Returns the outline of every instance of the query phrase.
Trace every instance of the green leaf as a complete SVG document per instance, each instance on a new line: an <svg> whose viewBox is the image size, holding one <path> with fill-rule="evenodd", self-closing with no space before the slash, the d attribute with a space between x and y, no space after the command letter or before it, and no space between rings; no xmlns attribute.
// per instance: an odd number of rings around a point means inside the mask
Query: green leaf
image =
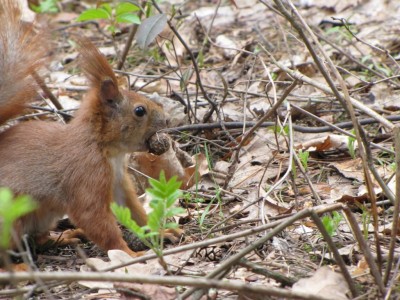
<svg viewBox="0 0 400 300"><path fill-rule="evenodd" d="M117 5L116 10L116 15L118 16L122 14L138 11L141 9L137 6L131 3L127 2L121 2L121 3Z"/></svg>
<svg viewBox="0 0 400 300"><path fill-rule="evenodd" d="M168 222L170 223L165 224L165 229L174 229L178 228L178 224L177 224L173 222Z"/></svg>
<svg viewBox="0 0 400 300"><path fill-rule="evenodd" d="M0 188L0 213L2 212L6 212L7 209L9 209L9 207L13 198L13 194L10 189L6 188Z"/></svg>
<svg viewBox="0 0 400 300"><path fill-rule="evenodd" d="M167 197L166 202L166 207L168 207L168 208L174 205L177 199L182 196L183 193L179 190L176 190L176 191L172 193L172 194Z"/></svg>
<svg viewBox="0 0 400 300"><path fill-rule="evenodd" d="M100 4L99 9L100 9L104 10L109 16L111 19L112 13L112 8L110 4L109 3L105 3L101 5Z"/></svg>
<svg viewBox="0 0 400 300"><path fill-rule="evenodd" d="M32 201L31 197L24 195L22 195L17 197L14 201L13 206L9 213L12 217L13 221L20 217L29 213L36 209L36 203Z"/></svg>
<svg viewBox="0 0 400 300"><path fill-rule="evenodd" d="M32 8L35 12L40 13L54 13L58 12L57 0L41 0L38 6L35 5L31 5Z"/></svg>
<svg viewBox="0 0 400 300"><path fill-rule="evenodd" d="M129 12L128 13L124 13L119 15L117 15L116 19L118 23L127 23L140 24L141 22L140 18L136 15Z"/></svg>
<svg viewBox="0 0 400 300"><path fill-rule="evenodd" d="M193 71L190 66L188 69L183 72L180 82L180 88L182 91L185 90L187 83L192 76L193 75Z"/></svg>
<svg viewBox="0 0 400 300"><path fill-rule="evenodd" d="M165 188L165 183L161 182L162 181L157 181L153 179L150 183L151 187L152 185L152 190L157 191L163 194L165 193L165 189L164 186Z"/></svg>
<svg viewBox="0 0 400 300"><path fill-rule="evenodd" d="M149 227L152 232L158 232L160 229L160 219L157 213L156 214L154 210L153 212L148 215L148 225Z"/></svg>
<svg viewBox="0 0 400 300"><path fill-rule="evenodd" d="M158 236L161 234L158 232L149 232L147 233L146 234L146 238L148 238Z"/></svg>
<svg viewBox="0 0 400 300"><path fill-rule="evenodd" d="M85 21L99 19L109 20L110 19L110 15L106 10L98 8L99 9L89 9L81 13L81 14L77 19L77 21Z"/></svg>
<svg viewBox="0 0 400 300"><path fill-rule="evenodd" d="M144 230L131 218L131 214L130 209L126 207L120 206L114 202L111 205L111 209L114 214L119 222L133 232L138 235L139 239L141 235L143 235Z"/></svg>
<svg viewBox="0 0 400 300"><path fill-rule="evenodd" d="M131 218L131 214L128 208L121 207L114 203L110 206L116 216L119 222L138 235L138 237L158 255L162 255L163 242L162 237L162 233L164 229L177 228L178 224L167 222L167 218L172 217L185 211L184 209L175 207L173 206L182 193L179 189L181 182L178 182L176 176L167 181L164 172L161 172L159 180L153 179L149 180L151 186L152 187L146 190L147 195L151 198L150 207L152 210L148 215L147 223L146 226L139 227Z"/></svg>
<svg viewBox="0 0 400 300"><path fill-rule="evenodd" d="M201 216L199 222L199 223L202 227L205 219L205 218L209 212L210 209L213 202L213 199L207 206Z"/></svg>
<svg viewBox="0 0 400 300"><path fill-rule="evenodd" d="M174 208L170 208L166 213L166 218L168 218L181 214L185 213L185 210L183 208L179 207L172 207Z"/></svg>
<svg viewBox="0 0 400 300"><path fill-rule="evenodd" d="M9 246L11 238L11 232L14 221L20 217L29 213L36 209L36 204L29 196L23 195L17 196L15 199L11 190L7 188L0 188L0 218L1 222L0 231L0 247L3 249L7 249Z"/></svg>
<svg viewBox="0 0 400 300"><path fill-rule="evenodd" d="M324 226L324 227L330 236L333 236L335 230L333 222L331 217L327 215L322 217L322 222Z"/></svg>

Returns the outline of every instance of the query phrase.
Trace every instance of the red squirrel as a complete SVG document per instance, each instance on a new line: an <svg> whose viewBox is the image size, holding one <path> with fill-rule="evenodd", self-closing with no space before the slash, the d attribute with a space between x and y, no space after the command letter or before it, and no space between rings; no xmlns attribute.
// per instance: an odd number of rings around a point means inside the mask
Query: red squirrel
<svg viewBox="0 0 400 300"><path fill-rule="evenodd" d="M14 228L18 236L27 233L40 238L47 236L49 228L66 213L74 225L82 229L87 237L104 250L120 249L135 257L135 252L131 250L123 239L119 228L110 208L110 203L114 201L129 208L133 219L141 226L147 223L147 215L136 195L133 184L128 176L126 162L126 154L135 151L146 151L148 139L166 126L166 121L161 107L140 94L119 88L115 74L106 59L90 41L78 39L81 66L90 83L90 88L73 120L67 124L35 120L20 123L7 129L0 133L0 186L9 187L15 194L27 194L37 201L39 209L16 221ZM24 26L20 20L20 10L13 0L0 0L0 125L23 111L25 105L31 101L35 94L35 82L31 75L36 72L45 64L47 51L44 46L48 44L42 34L34 32L31 26Z"/></svg>

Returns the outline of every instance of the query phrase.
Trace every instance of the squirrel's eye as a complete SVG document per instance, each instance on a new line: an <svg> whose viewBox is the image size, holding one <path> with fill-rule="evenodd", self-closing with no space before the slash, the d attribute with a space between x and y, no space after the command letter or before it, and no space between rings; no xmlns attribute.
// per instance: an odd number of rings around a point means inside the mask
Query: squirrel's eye
<svg viewBox="0 0 400 300"><path fill-rule="evenodd" d="M134 109L135 115L139 117L143 117L146 113L146 109L142 106L139 106Z"/></svg>

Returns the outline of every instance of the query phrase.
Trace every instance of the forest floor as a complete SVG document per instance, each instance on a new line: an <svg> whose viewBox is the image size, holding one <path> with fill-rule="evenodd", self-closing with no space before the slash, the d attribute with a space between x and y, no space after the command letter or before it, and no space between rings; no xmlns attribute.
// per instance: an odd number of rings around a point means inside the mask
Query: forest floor
<svg viewBox="0 0 400 300"><path fill-rule="evenodd" d="M197 299L396 299L400 297L399 271L400 259L398 214L399 196L395 197L396 159L394 132L400 109L400 2L379 0L337 1L306 0L294 1L292 7L285 1L276 0L184 1L158 1L162 12L167 14L177 33L166 26L157 39L144 49L133 44L118 74L127 77L132 89L162 101L170 120L169 132L176 146L164 157L150 157L146 154L133 154L131 158L132 173L140 194L149 185L135 170L146 172L146 165L158 166L147 175L157 177L162 168L184 182L184 195L178 204L186 210L174 218L186 232L179 243L166 245L165 260L177 281L148 284L107 279L107 275L159 276L168 277L156 258L103 274L103 280L92 281L78 274L131 261L118 250L105 253L89 242L73 246L36 249L33 269L45 273L76 272L76 280L57 278L45 284L41 281L23 281L17 287L6 286L0 298L23 293L25 298L50 299L179 299L178 294ZM87 85L76 61L78 54L71 41L76 34L90 38L116 69L128 39L132 25L117 23L118 34L112 35L105 20L75 21L81 12L94 7L93 1L58 0L55 13L43 12L37 15L39 26L49 23L54 37L54 58L45 82L69 114L79 105ZM191 290L195 283L188 282L193 278L204 279L203 289ZM126 237L135 249L142 246L127 232ZM58 119L55 113L45 113L40 118ZM354 131L355 119L363 125ZM159 14L153 6L151 14Z"/></svg>

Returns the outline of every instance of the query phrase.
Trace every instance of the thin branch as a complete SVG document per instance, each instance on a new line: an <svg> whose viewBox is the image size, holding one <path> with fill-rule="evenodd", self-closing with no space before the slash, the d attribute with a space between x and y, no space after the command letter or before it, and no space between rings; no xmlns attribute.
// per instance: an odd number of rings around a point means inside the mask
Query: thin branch
<svg viewBox="0 0 400 300"><path fill-rule="evenodd" d="M342 257L339 253L339 252L332 239L325 228L322 222L318 216L315 212L311 212L311 217L321 233L324 239L327 243L329 247L329 248L332 252L335 260L337 264L338 264L343 275L348 284L353 297L356 297L358 293L357 292L356 288L349 272L346 266Z"/></svg>
<svg viewBox="0 0 400 300"><path fill-rule="evenodd" d="M190 48L185 41L178 32L173 23L169 20L168 19L168 24L170 28L182 44L189 55L193 65L196 75L196 82L200 89L203 95L203 96L211 106L211 108L204 118L203 122L207 122L209 118L210 118L212 114L217 108L217 104L209 97L207 92L206 92L201 80L199 67L193 53ZM163 13L162 11L155 0L152 0L152 3L155 8L160 12L158 13Z"/></svg>
<svg viewBox="0 0 400 300"><path fill-rule="evenodd" d="M353 214L349 208L344 206L343 210L352 229L354 235L356 239L361 250L362 251L370 269L371 274L374 278L375 282L378 287L381 294L384 295L385 293L385 287L378 267L373 256L370 251L369 246L363 236L361 232L358 224L356 219Z"/></svg>
<svg viewBox="0 0 400 300"><path fill-rule="evenodd" d="M239 154L242 147L248 140L257 129L270 117L275 114L277 110L283 102L296 86L297 85L297 81L295 80L284 92L280 99L268 110L260 120L256 122L254 126L249 129L244 135L238 146L236 147L235 152L234 160L233 161L230 168L233 169L235 168L237 163L239 160ZM230 171L224 184L224 189L225 189L232 177L234 173L232 170Z"/></svg>
<svg viewBox="0 0 400 300"><path fill-rule="evenodd" d="M190 286L200 288L214 288L223 289L231 291L239 291L245 293L252 293L267 296L265 295L294 299L292 298L319 300L325 298L307 293L297 292L265 285L258 285L242 283L237 281L217 280L201 278L191 278L180 276L169 276L165 277L157 276L147 276L140 274L136 275L125 273L107 273L85 272L34 272L30 273L26 272L10 273L0 273L0 283L8 283L11 278L16 282L34 280L38 278L45 282L57 280L68 282L80 281L81 280L87 281L112 282L127 282L147 284L154 284L180 286Z"/></svg>
<svg viewBox="0 0 400 300"><path fill-rule="evenodd" d="M379 266L381 266L382 256L381 252L380 239L378 232L378 216L376 202L376 196L373 188L373 184L370 171L368 167L367 160L366 148L368 148L368 144L363 142L361 135L362 129L357 120L352 102L346 84L330 58L323 49L315 35L293 4L291 0L286 0L290 8L290 13L283 5L281 0L274 0L279 10L296 30L301 37L312 57L336 98L342 105L349 115L354 126L356 138L359 146L359 154L362 159L362 163L364 174L365 182L370 200L372 205L372 211L374 230L374 236ZM340 93L328 71L333 73L334 78L338 81L342 90L342 93ZM316 49L318 50L325 60L330 69L328 70L318 55ZM307 32L310 38L306 36L305 32ZM297 19L293 18L293 14Z"/></svg>
<svg viewBox="0 0 400 300"><path fill-rule="evenodd" d="M334 94L331 89L327 86L308 77L300 72L291 70L290 68L278 62L272 55L272 54L261 45L263 49L269 56L275 65L292 77L297 79L308 84L317 88L330 95ZM362 103L354 98L349 97L350 101L351 101L352 105L366 114L375 119L389 130L393 130L394 126L388 119L381 116L373 110L366 106ZM343 93L339 92L340 97L344 97Z"/></svg>
<svg viewBox="0 0 400 300"><path fill-rule="evenodd" d="M394 204L393 219L391 237L389 248L387 267L384 276L384 284L386 285L389 279L392 266L398 233L400 206L400 127L396 126L393 133L394 137L395 145L395 163L397 167L396 170L396 195Z"/></svg>
<svg viewBox="0 0 400 300"><path fill-rule="evenodd" d="M121 57L119 60L117 67L118 70L121 70L123 66L127 56L130 48L139 26L138 24L132 24L130 30L129 34L128 39L125 44L125 46L121 55ZM142 6L141 4L142 9L138 12L138 16L140 20L143 14L143 10L144 10L147 3L147 1L143 1Z"/></svg>

